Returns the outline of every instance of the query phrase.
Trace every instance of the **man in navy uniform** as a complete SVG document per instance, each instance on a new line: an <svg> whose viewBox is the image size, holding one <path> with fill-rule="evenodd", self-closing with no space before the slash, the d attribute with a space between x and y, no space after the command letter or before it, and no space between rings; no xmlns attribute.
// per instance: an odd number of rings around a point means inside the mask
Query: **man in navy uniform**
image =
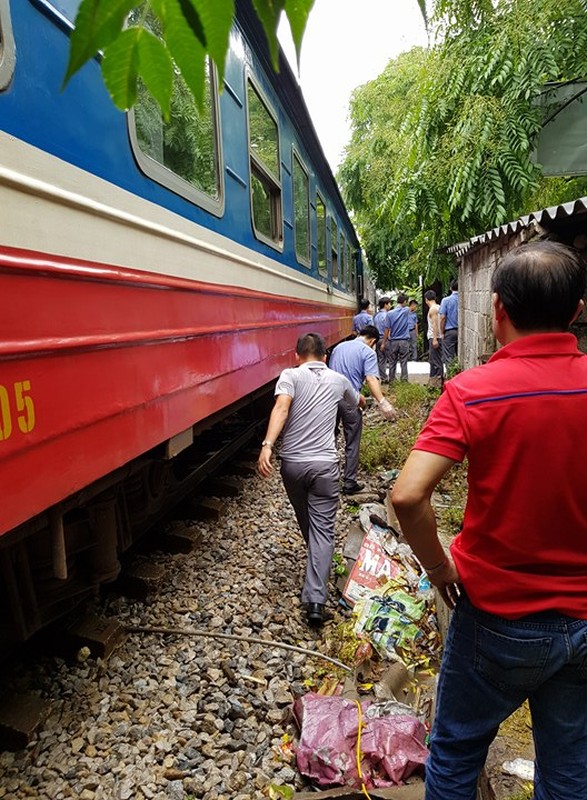
<svg viewBox="0 0 587 800"><path fill-rule="evenodd" d="M374 315L373 325L377 328L381 341L385 330L385 322L387 313L391 308L391 299L388 297L381 297L378 303L378 312ZM385 353L378 347L376 351L378 361L380 382L385 382L388 380L387 369L387 362Z"/></svg>
<svg viewBox="0 0 587 800"><path fill-rule="evenodd" d="M382 393L379 378L379 367L374 349L379 337L378 329L371 325L362 329L356 339L342 342L335 347L330 358L330 367L347 378L355 390L360 391L365 381L377 403L380 413L387 419L394 419L396 415L395 409ZM354 494L365 488L356 481L359 461L359 452L362 429L362 414L360 410L341 402L340 411L345 439L345 462L343 488L344 494Z"/></svg>
<svg viewBox="0 0 587 800"><path fill-rule="evenodd" d="M417 348L419 328L418 325L418 317L417 313L418 305L417 300L411 299L408 303L409 316L410 320L409 324L410 346L410 360L414 361L418 361L418 352Z"/></svg>
<svg viewBox="0 0 587 800"><path fill-rule="evenodd" d="M442 339L442 352L443 362L446 366L457 356L458 344L458 281L455 279L451 284L451 294L442 299L439 310L440 332Z"/></svg>
<svg viewBox="0 0 587 800"><path fill-rule="evenodd" d="M401 381L408 381L408 371L407 364L410 353L409 310L406 304L408 299L405 294L398 294L396 307L389 311L386 318L384 336L381 349L387 352L389 367L389 379L391 384L395 379L397 363L399 359L401 367Z"/></svg>
<svg viewBox="0 0 587 800"><path fill-rule="evenodd" d="M370 305L370 301L365 298L360 301L360 311L354 316L352 326L352 331L354 335L358 335L361 329L368 325L373 325L373 316L369 313Z"/></svg>

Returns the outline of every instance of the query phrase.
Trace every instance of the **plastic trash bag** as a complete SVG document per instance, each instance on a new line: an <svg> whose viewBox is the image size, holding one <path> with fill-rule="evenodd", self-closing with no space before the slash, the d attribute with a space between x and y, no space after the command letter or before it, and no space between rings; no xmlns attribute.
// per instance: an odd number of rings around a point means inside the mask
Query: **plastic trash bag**
<svg viewBox="0 0 587 800"><path fill-rule="evenodd" d="M359 709L354 701L340 697L324 697L311 692L297 699L294 705L294 715L301 730L300 741L295 754L299 771L320 786L346 785L359 788L362 784L357 767L357 745L359 730ZM361 769L366 787L385 787L399 784L426 760L428 751L424 743L426 732L423 724L408 706L364 701L360 703L362 720L361 735Z"/></svg>

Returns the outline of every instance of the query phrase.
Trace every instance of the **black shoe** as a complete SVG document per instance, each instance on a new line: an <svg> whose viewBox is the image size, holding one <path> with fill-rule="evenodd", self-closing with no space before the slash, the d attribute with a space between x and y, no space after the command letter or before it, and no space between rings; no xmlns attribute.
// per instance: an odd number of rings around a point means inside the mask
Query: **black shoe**
<svg viewBox="0 0 587 800"><path fill-rule="evenodd" d="M355 494L360 492L364 489L364 485L359 483L356 480L344 485L343 492L346 495L350 495Z"/></svg>
<svg viewBox="0 0 587 800"><path fill-rule="evenodd" d="M309 626L317 627L322 625L326 621L332 618L332 614L326 612L324 604L316 603L307 603L307 618Z"/></svg>

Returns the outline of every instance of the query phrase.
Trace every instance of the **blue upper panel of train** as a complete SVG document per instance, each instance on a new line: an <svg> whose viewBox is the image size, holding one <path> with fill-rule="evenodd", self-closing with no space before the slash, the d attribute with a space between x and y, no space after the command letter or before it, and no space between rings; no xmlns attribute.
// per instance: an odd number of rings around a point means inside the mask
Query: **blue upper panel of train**
<svg viewBox="0 0 587 800"><path fill-rule="evenodd" d="M0 79L0 127L8 133L154 203L353 295L361 272L359 244L290 67L281 55L279 75L272 72L265 37L248 0L237 1L237 17L226 65L223 91L217 92L214 70L209 69L209 107L191 128L195 106L180 86L174 94L171 123L164 125L153 101L143 92L131 114L116 109L104 85L98 60L90 60L62 90L69 50L69 37L80 0L0 0L4 13L3 41L6 47L10 23L15 44L13 70L3 89Z"/></svg>

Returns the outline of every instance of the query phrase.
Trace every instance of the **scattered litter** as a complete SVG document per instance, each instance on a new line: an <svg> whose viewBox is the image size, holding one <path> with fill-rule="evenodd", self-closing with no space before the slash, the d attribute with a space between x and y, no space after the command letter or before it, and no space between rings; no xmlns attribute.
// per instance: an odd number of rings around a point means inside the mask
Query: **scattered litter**
<svg viewBox="0 0 587 800"><path fill-rule="evenodd" d="M441 641L437 623L433 589L428 578L415 558L409 545L401 540L401 534L386 522L386 510L382 505L369 503L360 506L359 519L363 536L362 541L355 536L352 546L356 556L343 590L344 601L354 607L355 635L369 640L381 658L404 661L408 665L426 668L439 659Z"/></svg>
<svg viewBox="0 0 587 800"><path fill-rule="evenodd" d="M392 469L379 473L380 477L385 481L391 481L397 479L400 473L400 469Z"/></svg>
<svg viewBox="0 0 587 800"><path fill-rule="evenodd" d="M397 539L389 525L384 527L373 522L373 518L384 520L385 508L378 504L365 504L360 507L359 519L364 535L356 560L351 570L343 592L343 597L351 604L373 591L399 573L399 564L391 557L397 553L399 547Z"/></svg>
<svg viewBox="0 0 587 800"><path fill-rule="evenodd" d="M526 781L534 781L534 764L532 761L520 758L517 758L513 760L504 762L501 769L506 773L520 778Z"/></svg>
<svg viewBox="0 0 587 800"><path fill-rule="evenodd" d="M283 785L271 784L269 786L269 800L291 800L294 796L294 789L291 787Z"/></svg>
<svg viewBox="0 0 587 800"><path fill-rule="evenodd" d="M417 600L398 587L395 582L391 581L380 592L363 597L357 602L354 612L356 616L355 633L366 633L381 657L393 659L403 652L413 652L415 642L423 636L418 624L425 612L425 602Z"/></svg>
<svg viewBox="0 0 587 800"><path fill-rule="evenodd" d="M376 514L370 514L369 518L371 523L376 526L384 530L391 531L398 540L401 535L399 531Z"/></svg>
<svg viewBox="0 0 587 800"><path fill-rule="evenodd" d="M341 697L324 697L310 692L294 702L294 715L301 731L299 744L296 751L297 765L300 772L313 780L319 786L341 785L360 787L362 783L357 766L357 742L360 735L360 770L366 788L397 785L425 762L428 752L425 744L426 728L410 707L396 702L373 703L367 700L355 701Z"/></svg>

